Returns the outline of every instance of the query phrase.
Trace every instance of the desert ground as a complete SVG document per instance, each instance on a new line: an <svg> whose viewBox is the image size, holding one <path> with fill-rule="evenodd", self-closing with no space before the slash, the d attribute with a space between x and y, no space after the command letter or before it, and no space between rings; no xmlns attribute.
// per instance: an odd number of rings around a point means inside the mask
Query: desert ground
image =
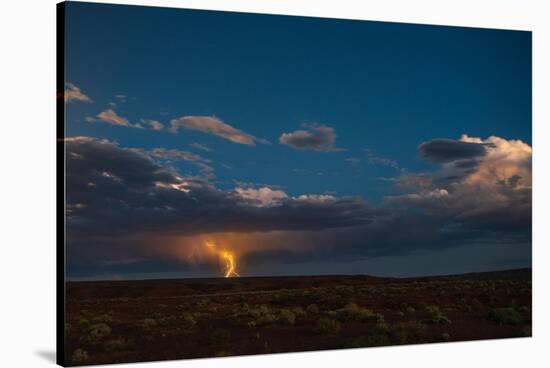
<svg viewBox="0 0 550 368"><path fill-rule="evenodd" d="M531 269L419 278L383 278L367 276L332 276L254 277L164 280L66 282L65 359L67 365L83 365L273 353L350 348L531 336Z"/></svg>

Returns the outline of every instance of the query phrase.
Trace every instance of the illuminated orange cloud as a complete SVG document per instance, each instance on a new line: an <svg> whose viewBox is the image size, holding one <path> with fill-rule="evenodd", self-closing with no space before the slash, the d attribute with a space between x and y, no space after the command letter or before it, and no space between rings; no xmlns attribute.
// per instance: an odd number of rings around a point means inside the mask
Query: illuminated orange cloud
<svg viewBox="0 0 550 368"><path fill-rule="evenodd" d="M527 144L519 140L507 140L496 136L492 136L484 140L466 135L462 135L460 140L464 142L479 143L487 144L487 148L486 155L481 159L478 168L465 178L465 184L482 186L483 187L493 187L514 177L519 178L515 189L524 188L531 188L531 166L532 148Z"/></svg>

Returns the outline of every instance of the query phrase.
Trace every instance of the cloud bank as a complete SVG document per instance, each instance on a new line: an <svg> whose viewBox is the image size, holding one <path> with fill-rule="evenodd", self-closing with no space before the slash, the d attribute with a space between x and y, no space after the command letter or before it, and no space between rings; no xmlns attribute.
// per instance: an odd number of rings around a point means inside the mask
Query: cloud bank
<svg viewBox="0 0 550 368"><path fill-rule="evenodd" d="M464 136L458 141L482 146L485 153L473 155L470 151L460 155L454 141L452 149L427 150L439 159L435 172L402 175L395 184L400 194L387 197L385 203L374 205L359 197L308 193L291 194L280 188L238 182L234 188L222 190L211 182L213 169L211 160L190 152L163 148L145 150L138 147L122 147L108 140L89 137L71 137L66 139L67 169L67 232L68 272L98 273L108 264L118 264L127 260L147 260L133 263L152 270L164 270L168 267L187 267L209 261L201 258L201 246L207 238L229 246L244 260L293 262L297 259L346 260L411 254L476 244L506 244L529 245L531 230L531 147L523 142L495 137L483 139ZM183 173L177 162L189 164L197 173ZM476 160L475 165L462 165L463 160Z"/></svg>

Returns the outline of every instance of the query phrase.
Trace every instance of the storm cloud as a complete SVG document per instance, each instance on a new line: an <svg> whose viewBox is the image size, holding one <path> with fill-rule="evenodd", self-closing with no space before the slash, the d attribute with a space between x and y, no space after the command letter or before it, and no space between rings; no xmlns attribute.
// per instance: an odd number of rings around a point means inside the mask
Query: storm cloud
<svg viewBox="0 0 550 368"><path fill-rule="evenodd" d="M437 163L444 163L458 160L478 158L484 156L486 152L486 145L482 143L461 141L449 139L440 139L431 140L423 143L419 146L419 153L421 157Z"/></svg>
<svg viewBox="0 0 550 368"><path fill-rule="evenodd" d="M133 263L145 258L151 268L158 260L158 269L164 269L165 264L173 265L174 258L185 264L208 261L201 258L199 245L206 239L216 239L221 244L231 244L242 259L280 259L285 262L318 257L334 260L356 259L409 254L421 251L433 251L470 244L497 244L513 236L517 244L530 244L531 209L530 147L522 142L493 137L480 141L488 150L474 170L470 168L454 178L441 182L440 177L450 177L449 170L458 170L448 162L440 163L440 169L432 173L409 173L398 180L396 188L403 193L386 198L386 202L380 205L370 204L360 197L309 193L295 195L267 186L248 186L242 182L232 189L221 190L204 175L184 175L172 164L174 160L189 164L201 173L202 165L210 167L214 162L189 152L164 148L150 149L123 147L109 140L89 137L72 137L65 140L67 164L67 250L71 260L68 269L99 270L109 265ZM477 138L462 137L471 141Z"/></svg>
<svg viewBox="0 0 550 368"><path fill-rule="evenodd" d="M131 148L123 148L109 141L86 137L75 137L66 139L67 165L67 206L71 208L70 219L72 229L93 232L115 233L146 230L151 231L167 231L183 234L194 234L203 232L236 231L307 230L351 226L370 222L377 210L358 197L334 197L319 195L288 196L279 191L270 196L271 188L252 189L238 188L234 191L222 191L203 179L182 176L174 168L162 165L156 158L180 158L194 162L204 163L199 156L175 150L155 149L149 151ZM268 201L278 199L276 205L266 205Z"/></svg>

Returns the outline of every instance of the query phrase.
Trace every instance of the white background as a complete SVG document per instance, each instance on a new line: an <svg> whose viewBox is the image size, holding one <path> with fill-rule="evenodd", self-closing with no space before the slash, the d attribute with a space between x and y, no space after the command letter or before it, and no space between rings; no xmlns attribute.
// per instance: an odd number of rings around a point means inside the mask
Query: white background
<svg viewBox="0 0 550 368"><path fill-rule="evenodd" d="M0 22L0 138L0 250L0 367L40 367L53 365L55 354L55 0L22 1L24 0L1 1ZM543 0L476 0L406 0L362 1L344 0L332 1L310 0L195 0L114 1L109 2L210 9L423 23L533 30L533 69L534 223L534 315L533 338L348 350L150 363L141 363L139 367L233 368L314 366L318 368L339 366L354 367L532 367L549 366L550 327L549 272L546 262L550 263L546 211L550 189L548 166L550 160L548 138L550 87L550 44L549 13Z"/></svg>

